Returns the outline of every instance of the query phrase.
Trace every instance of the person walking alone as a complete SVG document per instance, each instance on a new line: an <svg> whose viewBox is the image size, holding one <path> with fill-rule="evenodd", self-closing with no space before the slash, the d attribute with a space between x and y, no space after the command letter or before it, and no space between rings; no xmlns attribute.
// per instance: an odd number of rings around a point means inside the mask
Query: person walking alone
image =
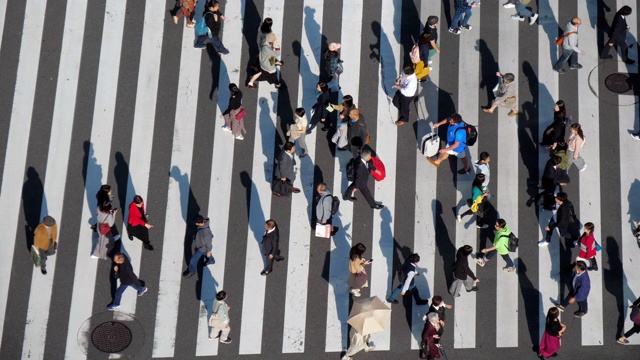
<svg viewBox="0 0 640 360"><path fill-rule="evenodd" d="M399 126L405 125L409 119L409 106L415 95L416 94L418 81L416 75L412 66L407 66L396 80L395 85L391 87L397 89L392 102L399 112L399 116L395 124Z"/></svg>
<svg viewBox="0 0 640 360"><path fill-rule="evenodd" d="M211 329L209 336L209 340L219 339L219 342L225 344L230 344L233 340L228 336L230 332L230 322L228 312L231 308L226 304L227 294L223 289L216 294L216 298L213 302L212 311L208 324Z"/></svg>
<svg viewBox="0 0 640 360"><path fill-rule="evenodd" d="M470 2L467 0L455 0L455 14L453 19L449 28L449 32L458 35L462 32L460 29L471 30L472 26L467 24L472 15L472 8L476 8L478 4L474 2Z"/></svg>
<svg viewBox="0 0 640 360"><path fill-rule="evenodd" d="M481 258L475 260L479 266L484 267L487 261L497 253L505 260L507 266L502 269L506 272L515 272L516 269L512 260L509 255L508 247L510 235L512 232L508 227L506 221L503 219L497 219L495 226L496 231L493 243L493 246L481 250L481 253L485 255Z"/></svg>
<svg viewBox="0 0 640 360"><path fill-rule="evenodd" d="M229 54L229 50L225 47L219 37L221 29L221 25L225 18L219 9L219 1L210 0L207 4L204 14L203 13L204 20L209 30L206 34L199 35L194 46L194 47L205 50L207 41L211 44L218 53L224 55Z"/></svg>
<svg viewBox="0 0 640 360"><path fill-rule="evenodd" d="M350 273L348 280L349 292L356 297L360 297L362 288L368 287L368 281L367 274L365 270L365 265L371 264L371 261L363 258L362 256L366 250L366 248L362 243L358 243L351 248L350 253L349 271Z"/></svg>
<svg viewBox="0 0 640 360"><path fill-rule="evenodd" d="M489 153L484 151L479 154L478 160L475 164L476 169L476 173L484 174L485 179L482 184L482 188L483 192L487 190L487 198L491 197L489 196L490 192L488 187L490 180L490 166L489 164L491 160Z"/></svg>
<svg viewBox="0 0 640 360"><path fill-rule="evenodd" d="M149 240L149 229L153 228L153 225L149 224L146 212L144 200L140 195L135 195L132 202L130 204L128 209L127 232L130 240L133 240L133 236L139 239L143 242L143 247L148 250L152 250L154 249Z"/></svg>
<svg viewBox="0 0 640 360"><path fill-rule="evenodd" d="M453 155L460 159L464 167L463 169L458 170L458 174L466 174L471 170L469 161L466 157L467 139L467 132L461 115L457 114L453 114L452 116L433 125L434 129L444 124L448 124L447 133L447 147L439 150L439 157L435 160L430 157L426 159L433 165L437 167L451 155Z"/></svg>
<svg viewBox="0 0 640 360"><path fill-rule="evenodd" d="M262 241L262 245L263 253L266 257L265 262L265 266L259 275L265 276L272 272L273 266L274 261L281 261L286 259L280 255L279 242L279 231L276 222L271 219L265 222L265 227L266 231L263 237Z"/></svg>
<svg viewBox="0 0 640 360"><path fill-rule="evenodd" d="M551 357L555 357L561 345L560 340L566 330L566 325L560 322L559 316L560 312L558 308L553 307L548 310L546 318L545 327L539 348L539 352L538 356L543 360L545 360Z"/></svg>
<svg viewBox="0 0 640 360"><path fill-rule="evenodd" d="M424 305L428 303L428 300L421 299L415 284L415 276L419 276L420 274L417 270L417 264L420 260L420 255L413 253L403 263L402 271L405 278L403 282L397 287L387 299L388 302L394 304L398 304L397 296L400 295L404 296L407 292L411 292L415 299L417 305Z"/></svg>
<svg viewBox="0 0 640 360"><path fill-rule="evenodd" d="M530 0L510 0L502 6L505 8L515 8L517 13L510 17L514 20L523 21L527 18L529 18L529 25L533 25L540 15L536 13L535 14L525 6L530 3Z"/></svg>
<svg viewBox="0 0 640 360"><path fill-rule="evenodd" d="M349 334L350 340L350 345L345 354L340 360L352 360L352 356L363 350L367 352L371 351L375 349L375 345L370 342L370 334L364 335L357 331L355 328L351 327Z"/></svg>
<svg viewBox="0 0 640 360"><path fill-rule="evenodd" d="M474 250L470 245L464 245L458 249L456 256L456 260L453 265L454 279L449 289L449 293L454 297L459 297L463 283L467 292L476 291L478 290L477 283L480 281L469 267L468 258Z"/></svg>
<svg viewBox="0 0 640 360"><path fill-rule="evenodd" d="M116 291L113 301L107 308L108 310L113 311L119 307L123 293L128 287L132 287L137 290L137 295L142 296L147 291L147 287L143 285L143 281L140 280L135 273L128 257L121 253L119 253L114 256L114 262L115 264L113 268L117 278L120 280L120 284Z"/></svg>
<svg viewBox="0 0 640 360"><path fill-rule="evenodd" d="M300 193L300 189L293 187L293 182L295 181L296 177L297 168L295 167L296 163L295 158L295 145L291 142L286 142L283 147L276 165L274 171L275 178L287 183L291 184L293 193ZM275 193L273 194L279 197L283 197L285 196Z"/></svg>
<svg viewBox="0 0 640 360"><path fill-rule="evenodd" d="M349 142L351 152L353 157L356 158L360 153L363 147L367 144L367 140L368 136L366 125L364 118L358 109L354 107L349 113L349 119L347 125L347 138Z"/></svg>
<svg viewBox="0 0 640 360"><path fill-rule="evenodd" d="M617 339L617 343L625 345L629 344L627 338L635 334L640 333L640 297L635 300L633 304L630 306L632 315L630 316L633 323L633 325L631 329L623 334L620 338ZM634 313L636 314L634 318Z"/></svg>
<svg viewBox="0 0 640 360"><path fill-rule="evenodd" d="M333 197L330 190L325 183L320 183L316 188L318 195L316 205L316 215L317 223L323 225L327 224L332 225L332 219L334 214L332 212ZM331 235L336 235L334 234L338 231L338 227L332 226Z"/></svg>
<svg viewBox="0 0 640 360"><path fill-rule="evenodd" d="M439 18L433 15L428 17L422 34L429 34L429 52L426 65L424 66L431 66L433 57L436 54L440 54L440 49L437 44L438 36L438 32L437 27L439 23Z"/></svg>
<svg viewBox="0 0 640 360"><path fill-rule="evenodd" d="M40 260L40 268L43 275L47 275L46 265L47 257L54 255L57 249L57 239L58 241L57 225L55 219L48 215L44 217L42 222L38 225L34 231L34 245L39 252Z"/></svg>
<svg viewBox="0 0 640 360"><path fill-rule="evenodd" d="M558 208L555 214L550 219L548 224L545 228L546 232L546 238L538 242L538 246L542 247L549 245L552 234L555 228L558 228L560 237L564 239L569 239L573 242L579 238L578 220L575 214L575 210L573 204L568 199L567 194L563 192L560 192L556 195L555 200Z"/></svg>
<svg viewBox="0 0 640 360"><path fill-rule="evenodd" d="M561 74L566 72L563 68L564 64L569 60L569 69L574 70L581 69L582 65L577 62L578 54L585 56L585 52L578 48L578 28L582 23L580 18L574 17L571 21L566 24L562 45L563 54L553 66L553 70Z"/></svg>
<svg viewBox="0 0 640 360"><path fill-rule="evenodd" d="M510 73L503 74L497 71L495 75L499 78L497 86L493 90L495 98L492 102L491 106L487 108L483 108L483 112L493 114L496 107L503 107L511 109L507 116L513 117L519 114L516 94L517 88L517 84L514 82L515 78L514 74Z"/></svg>
<svg viewBox="0 0 640 360"><path fill-rule="evenodd" d="M308 123L304 108L300 107L295 109L294 116L294 124L290 124L287 134L288 136L288 141L295 144L297 140L302 152L299 156L301 158L305 157L307 154L306 136L308 127Z"/></svg>
<svg viewBox="0 0 640 360"><path fill-rule="evenodd" d="M586 269L589 271L598 271L598 267L596 258L597 252L596 242L593 233L595 228L594 223L588 222L584 224L584 232L580 238L579 242L580 244L580 250L576 261L584 261L585 263L589 262L590 266Z"/></svg>
<svg viewBox="0 0 640 360"><path fill-rule="evenodd" d="M443 325L443 321L439 319L438 313L427 313L425 324L421 336L422 340L419 355L420 359L436 359L440 358L440 354L439 350L440 346L440 338L444 330Z"/></svg>
<svg viewBox="0 0 640 360"><path fill-rule="evenodd" d="M117 213L117 209L113 209L110 201L105 201L99 205L97 211L97 221L98 241L92 253L91 258L106 260L108 254L113 248L115 240L112 229L115 223L115 216Z"/></svg>
<svg viewBox="0 0 640 360"><path fill-rule="evenodd" d="M633 64L636 62L628 57L628 46L626 42L627 34L629 27L627 24L626 18L632 14L632 8L625 5L615 14L609 33L609 40L603 47L600 57L603 59L611 59L614 57L609 54L612 47L617 46L620 50L623 61L627 64Z"/></svg>
<svg viewBox="0 0 640 360"><path fill-rule="evenodd" d="M260 81L266 81L270 84L274 84L276 88L280 88L281 84L277 72L277 67L284 64L277 58L279 51L275 49L276 36L272 33L268 33L265 38L265 40L261 45L259 60L259 72L253 75L247 85L250 88L256 88L253 82Z"/></svg>
<svg viewBox="0 0 640 360"><path fill-rule="evenodd" d="M566 298L560 303L554 304L559 310L563 312L567 306L576 302L578 305L578 310L574 314L575 318L580 318L587 314L588 310L588 296L590 292L590 280L585 261L577 261L574 269L574 273L572 281L572 289Z"/></svg>
<svg viewBox="0 0 640 360"><path fill-rule="evenodd" d="M489 227L484 222L484 203L488 194L488 190L483 190L483 186L485 179L485 175L481 173L477 173L475 178L472 184L472 195L470 208L464 212L460 213L456 216L456 220L461 223L463 217L470 215L476 215L476 227L483 229Z"/></svg>
<svg viewBox="0 0 640 360"><path fill-rule="evenodd" d="M371 163L371 153L368 149L364 149L359 156L351 161L355 161L354 168L354 180L347 188L343 195L343 200L348 201L355 201L358 199L354 195L355 191L359 191L363 196L371 207L377 210L383 209L384 205L375 201L368 188L368 181L371 170L375 169Z"/></svg>
<svg viewBox="0 0 640 360"><path fill-rule="evenodd" d="M225 122L221 129L232 134L236 140L244 140L243 134L246 134L246 130L244 124L244 117L242 114L245 110L242 103L242 99L243 95L236 84L230 83L228 89L229 87L230 96L227 109L225 110L221 116Z"/></svg>
<svg viewBox="0 0 640 360"><path fill-rule="evenodd" d="M187 270L182 275L188 278L196 274L198 262L201 260L204 255L207 259L206 265L214 264L215 260L212 254L212 247L213 235L209 226L209 219L205 218L201 215L197 215L194 220L194 222L197 227L196 233L194 238L196 249L189 262Z"/></svg>

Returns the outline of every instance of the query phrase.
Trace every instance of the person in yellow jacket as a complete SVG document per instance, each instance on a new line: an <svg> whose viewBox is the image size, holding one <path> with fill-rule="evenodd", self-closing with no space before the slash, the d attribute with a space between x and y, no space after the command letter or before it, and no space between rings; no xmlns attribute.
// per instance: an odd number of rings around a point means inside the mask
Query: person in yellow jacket
<svg viewBox="0 0 640 360"><path fill-rule="evenodd" d="M47 274L46 265L47 256L54 255L57 248L57 225L55 219L47 214L43 220L36 228L34 232L34 246L38 249L41 260L41 272L44 276Z"/></svg>

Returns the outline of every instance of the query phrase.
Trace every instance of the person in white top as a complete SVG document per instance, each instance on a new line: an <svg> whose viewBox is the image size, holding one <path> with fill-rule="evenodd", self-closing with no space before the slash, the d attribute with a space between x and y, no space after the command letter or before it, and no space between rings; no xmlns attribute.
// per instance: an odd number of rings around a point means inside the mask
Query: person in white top
<svg viewBox="0 0 640 360"><path fill-rule="evenodd" d="M567 172L571 165L575 164L579 171L583 172L587 169L587 165L583 159L580 155L581 150L584 146L585 142L585 137L579 123L575 123L571 125L571 134L567 140L568 152L568 161Z"/></svg>
<svg viewBox="0 0 640 360"><path fill-rule="evenodd" d="M417 90L418 81L412 66L407 66L396 80L395 85L391 88L397 89L393 99L393 103L396 108L398 108L399 116L395 124L399 126L405 125L409 119L409 106Z"/></svg>
<svg viewBox="0 0 640 360"><path fill-rule="evenodd" d="M287 133L289 142L295 143L297 140L302 152L299 156L301 158L306 156L307 152L307 148L305 139L307 131L308 123L307 119L305 115L305 109L300 107L295 110L295 115L294 124L290 125L289 129Z"/></svg>

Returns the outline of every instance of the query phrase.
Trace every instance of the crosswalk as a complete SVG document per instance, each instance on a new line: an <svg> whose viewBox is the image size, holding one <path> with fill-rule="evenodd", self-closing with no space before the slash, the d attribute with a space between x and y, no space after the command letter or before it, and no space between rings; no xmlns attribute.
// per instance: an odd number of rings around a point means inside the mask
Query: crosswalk
<svg viewBox="0 0 640 360"><path fill-rule="evenodd" d="M372 262L364 295L385 298L398 283L398 267L412 251L421 254L417 284L422 299L441 294L454 309L449 310L443 342L450 354L465 358L479 351L519 357L540 341L547 309L568 290L559 268L569 251L556 237L546 249L536 246L552 213L524 206L542 172L548 154L537 145L541 133L552 120L553 104L562 97L569 105L569 114L583 125L588 140L582 154L590 167L582 174L573 169L567 191L583 222L592 221L603 250L598 254L599 272L591 272L590 314L579 320L564 312L563 321L570 327L562 344L576 354L633 354L633 348L615 345L615 337L632 326L625 308L640 295L638 255L640 251L629 225L640 218L640 171L634 165L640 150L627 131L638 124L638 106L615 106L598 100L596 95L607 91L601 81L597 24L602 20L598 0L540 1L534 6L541 16L535 26L513 20L498 1L473 10L472 29L457 36L445 31L454 7L440 1L371 0L241 0L225 2L222 40L231 53L220 57L212 49L194 50L194 32L180 21L176 26L167 12L175 2L107 0L97 3L67 0L59 18L49 17L54 5L44 0L29 0L9 7L7 0L0 1L0 59L17 50L18 66L0 69L0 77L16 79L0 85L0 92L12 100L0 101L2 173L0 211L6 241L0 242L0 321L0 351L9 358L94 358L96 353L87 331L104 317L128 324L132 315L144 341L134 351L138 358L195 358L207 356L285 358L299 354L319 357L346 350L351 301L347 286L349 248L362 241ZM311 118L323 50L332 42L340 42L345 69L335 101L349 93L364 115L373 147L386 166L387 179L369 185L386 208L372 211L364 201L342 202L335 224L341 229L331 240L315 238L310 222L317 183L325 181L338 197L348 185L344 170L351 154L329 148L326 133L316 130L306 138L309 156L298 158L296 186L303 191L283 200L271 196L270 185L274 163L295 107L303 106ZM447 292L455 249L467 244L479 249L489 245L494 234L454 220L454 214L469 198L473 174L457 175L460 165L453 161L435 169L415 149L416 141L435 123L457 111L479 128L479 141L467 154L473 162L482 150L491 153L491 203L522 241L514 257L518 274L504 273L499 256L483 268L470 265L480 279L480 290L452 299ZM113 184L123 251L150 289L142 298L127 290L118 311L109 314L109 263L89 257L94 240L89 225L95 217L95 193L103 183ZM412 123L397 128L392 85L408 58L407 53L429 15L438 15L441 53L435 57L429 80L421 84L411 108ZM371 336L378 353L402 356L418 349L427 307L407 298L396 306L384 331ZM246 70L257 54L255 39L262 18L273 18L273 30L282 46L281 90L261 81L257 90L246 89ZM30 265L24 232L38 224L29 218L32 194L41 194L37 199L39 220L48 213L59 221L59 253L49 259L46 277ZM191 220L197 213L210 217L216 263L204 267L197 277L186 279L180 276L190 255ZM580 40L582 70L561 76L550 69L558 54L553 41L560 27L573 16L581 17ZM481 111L495 82L495 71L515 73L521 114L513 118L500 108L492 116ZM127 239L124 211L136 193L145 199L151 222L152 253ZM231 82L240 85L247 114L245 140L239 141L220 129ZM220 345L208 337L208 322L215 293L223 288L229 295L232 345ZM267 278L259 275L264 263L260 244L266 219L277 220L284 260ZM629 19L629 36L637 34L638 14ZM635 3L629 0L607 1L612 9ZM620 62L619 71L637 73L639 68ZM7 9L22 15L19 30ZM61 47L52 52L46 42L57 38ZM195 20L200 18L205 2L198 2ZM35 173L41 180L39 187L26 175ZM640 338L630 337L631 344L640 345ZM637 46L628 53L637 60ZM632 95L619 95L622 104Z"/></svg>

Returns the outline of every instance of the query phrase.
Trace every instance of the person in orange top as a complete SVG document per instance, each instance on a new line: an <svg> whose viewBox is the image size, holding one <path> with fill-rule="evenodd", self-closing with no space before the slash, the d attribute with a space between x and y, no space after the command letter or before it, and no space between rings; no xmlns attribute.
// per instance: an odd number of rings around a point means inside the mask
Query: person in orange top
<svg viewBox="0 0 640 360"><path fill-rule="evenodd" d="M57 225L55 219L47 214L43 220L36 228L34 232L34 246L38 249L41 260L41 272L43 275L47 275L46 266L47 255L54 255L57 248Z"/></svg>
<svg viewBox="0 0 640 360"><path fill-rule="evenodd" d="M141 240L145 249L153 250L153 247L150 243L148 230L153 227L148 221L144 201L140 195L135 195L129 206L128 211L127 232L131 241L135 237Z"/></svg>

